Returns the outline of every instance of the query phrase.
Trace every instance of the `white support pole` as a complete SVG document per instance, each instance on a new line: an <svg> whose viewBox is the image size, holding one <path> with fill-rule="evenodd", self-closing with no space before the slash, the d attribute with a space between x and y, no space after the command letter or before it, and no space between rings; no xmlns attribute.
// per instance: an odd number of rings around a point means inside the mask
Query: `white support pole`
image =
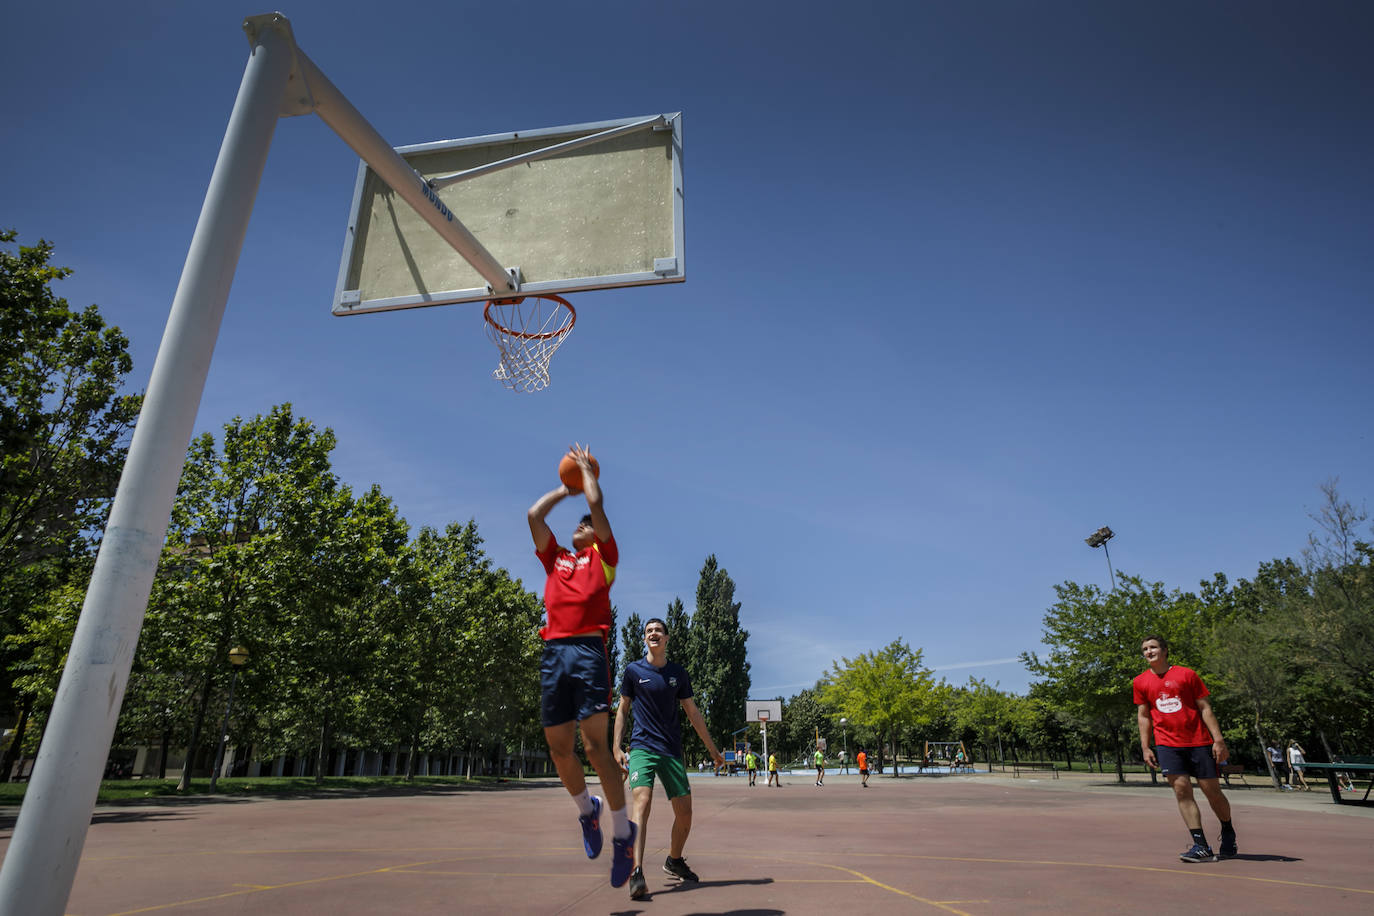
<svg viewBox="0 0 1374 916"><path fill-rule="evenodd" d="M291 69L293 44L286 29L266 28L256 37L186 260L55 701L0 876L0 913L28 916L62 916L70 894L115 727L191 434L232 280Z"/></svg>
<svg viewBox="0 0 1374 916"><path fill-rule="evenodd" d="M296 48L296 64L313 100L315 113L369 165L377 175L404 200L483 277L496 296L518 293L519 283L439 199L432 188L385 140L314 64L304 52Z"/></svg>

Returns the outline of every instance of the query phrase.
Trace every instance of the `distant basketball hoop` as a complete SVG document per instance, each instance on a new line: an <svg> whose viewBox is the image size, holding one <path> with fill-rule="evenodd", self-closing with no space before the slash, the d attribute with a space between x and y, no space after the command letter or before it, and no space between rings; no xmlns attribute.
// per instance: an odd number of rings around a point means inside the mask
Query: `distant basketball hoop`
<svg viewBox="0 0 1374 916"><path fill-rule="evenodd" d="M500 361L492 376L511 390L534 392L546 388L550 381L549 364L552 357L575 324L576 312L566 299L553 293L520 297L488 300L484 313L487 335L500 351Z"/></svg>
<svg viewBox="0 0 1374 916"><path fill-rule="evenodd" d="M758 721L763 722L769 721L770 715L768 709L759 709L758 712Z"/></svg>

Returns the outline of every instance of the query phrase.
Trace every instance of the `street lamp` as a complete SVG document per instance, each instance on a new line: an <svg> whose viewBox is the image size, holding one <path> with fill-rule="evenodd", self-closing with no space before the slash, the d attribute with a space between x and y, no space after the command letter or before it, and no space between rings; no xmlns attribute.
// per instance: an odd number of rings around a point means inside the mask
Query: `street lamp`
<svg viewBox="0 0 1374 916"><path fill-rule="evenodd" d="M847 774L848 768L847 739L847 718L843 717L840 720L842 727L843 745L844 751L845 771Z"/></svg>
<svg viewBox="0 0 1374 916"><path fill-rule="evenodd" d="M1114 572L1111 565L1109 552L1107 549L1107 543L1115 534L1109 527L1103 526L1096 531L1084 541L1092 548L1102 547L1106 556L1112 583L1112 589L1115 590Z"/></svg>
<svg viewBox="0 0 1374 916"><path fill-rule="evenodd" d="M229 651L228 656L233 669L224 718L216 753L215 760L210 779L209 791L213 794L216 790L217 781L222 764L226 746L229 738L228 731L228 726L236 682L240 668L249 660L250 654L248 650L241 646L236 646Z"/></svg>

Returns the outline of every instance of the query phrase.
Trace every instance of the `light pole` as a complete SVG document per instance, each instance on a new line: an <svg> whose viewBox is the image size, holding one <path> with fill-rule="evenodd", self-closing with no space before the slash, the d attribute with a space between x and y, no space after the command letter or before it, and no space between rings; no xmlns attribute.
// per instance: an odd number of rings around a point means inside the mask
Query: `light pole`
<svg viewBox="0 0 1374 916"><path fill-rule="evenodd" d="M844 754L844 760L845 772L847 775L848 769L847 738L847 718L842 717L840 721L842 726L842 735Z"/></svg>
<svg viewBox="0 0 1374 916"><path fill-rule="evenodd" d="M1115 534L1109 527L1103 526L1096 531L1084 541L1092 548L1102 547L1106 556L1112 583L1112 590L1115 590L1114 572L1111 565L1109 553L1107 549L1107 543Z"/></svg>
<svg viewBox="0 0 1374 916"><path fill-rule="evenodd" d="M233 668L223 724L220 733L214 765L211 773L209 791L214 794L228 739L228 726L236 682L240 668L248 661L250 654L248 650L241 646L236 646L228 652L229 660Z"/></svg>

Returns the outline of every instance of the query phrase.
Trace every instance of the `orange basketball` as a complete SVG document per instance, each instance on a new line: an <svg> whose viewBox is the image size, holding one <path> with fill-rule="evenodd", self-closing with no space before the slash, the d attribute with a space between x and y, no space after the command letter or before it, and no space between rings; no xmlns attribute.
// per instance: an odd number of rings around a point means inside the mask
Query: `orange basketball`
<svg viewBox="0 0 1374 916"><path fill-rule="evenodd" d="M580 492L582 488L582 472L576 462L567 454L560 461L558 471L560 479L570 492ZM594 456L589 456L593 476L599 479L599 464Z"/></svg>

